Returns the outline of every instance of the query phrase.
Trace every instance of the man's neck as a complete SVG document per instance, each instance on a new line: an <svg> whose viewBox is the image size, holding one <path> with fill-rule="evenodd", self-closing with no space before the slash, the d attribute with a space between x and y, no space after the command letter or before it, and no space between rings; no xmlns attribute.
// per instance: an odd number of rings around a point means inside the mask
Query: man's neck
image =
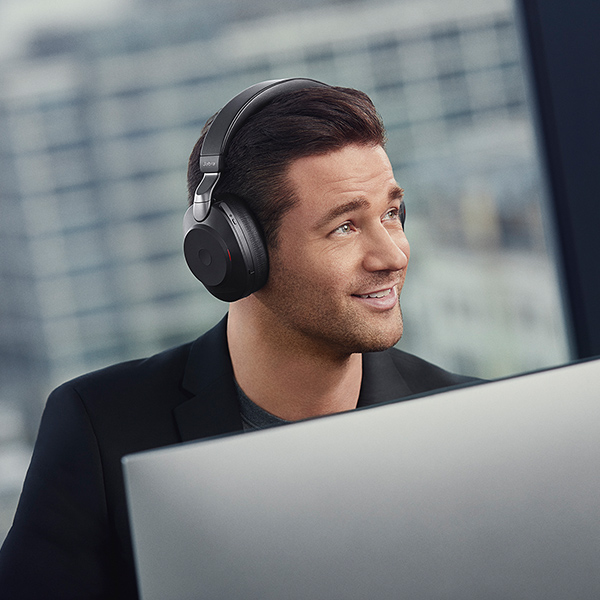
<svg viewBox="0 0 600 600"><path fill-rule="evenodd" d="M231 305L228 318L227 334L230 354L237 382L251 400L267 411L283 419L294 421L354 409L357 403L362 379L362 354L341 355L326 351L315 344L306 343L280 325L252 310L252 297Z"/></svg>

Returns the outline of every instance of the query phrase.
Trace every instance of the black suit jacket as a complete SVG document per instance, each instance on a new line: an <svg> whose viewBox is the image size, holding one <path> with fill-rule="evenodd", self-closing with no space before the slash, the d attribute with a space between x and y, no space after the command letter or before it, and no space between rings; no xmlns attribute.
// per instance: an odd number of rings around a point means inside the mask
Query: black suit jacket
<svg viewBox="0 0 600 600"><path fill-rule="evenodd" d="M0 597L6 600L47 599L137 599L134 567L120 458L129 453L242 430L242 424L227 343L226 319L194 342L164 352L150 358L120 364L80 377L57 388L49 397L14 522L0 553ZM404 352L393 350L364 355L362 384L358 406L366 406L466 382L470 379L452 374Z"/></svg>

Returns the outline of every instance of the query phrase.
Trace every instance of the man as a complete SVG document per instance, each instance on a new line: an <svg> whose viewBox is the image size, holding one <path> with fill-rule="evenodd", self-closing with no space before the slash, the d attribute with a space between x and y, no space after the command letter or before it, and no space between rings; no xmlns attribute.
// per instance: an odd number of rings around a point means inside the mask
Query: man
<svg viewBox="0 0 600 600"><path fill-rule="evenodd" d="M264 282L231 303L227 318L196 341L143 360L116 365L66 383L51 394L44 413L35 450L13 526L0 555L0 596L8 598L136 598L135 574L120 461L124 454L235 431L256 429L374 404L468 381L393 348L402 335L403 323L399 301L410 253L403 226L405 202L384 149L385 130L370 100L363 92L294 80L244 117L218 161L202 159L203 145L218 119L203 133L190 158L188 184L194 217L190 231L198 230L209 214L218 215L219 199L235 193L256 217L265 240L268 263ZM212 269L221 259L203 246L193 249L188 261L200 260L199 270ZM223 160L225 165L206 188L201 164L217 164ZM222 279L210 272L211 285ZM234 268L224 262L223 273Z"/></svg>

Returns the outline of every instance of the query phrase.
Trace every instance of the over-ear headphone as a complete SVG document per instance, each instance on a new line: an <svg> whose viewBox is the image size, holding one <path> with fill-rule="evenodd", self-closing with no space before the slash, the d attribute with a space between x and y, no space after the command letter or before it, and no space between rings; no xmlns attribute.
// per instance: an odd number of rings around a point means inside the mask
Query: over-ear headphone
<svg viewBox="0 0 600 600"><path fill-rule="evenodd" d="M328 87L323 83L310 79L295 78L261 82L246 89L229 101L217 114L206 133L200 152L199 164L203 177L196 190L193 203L186 212L184 218L184 255L187 263L194 276L202 282L208 291L220 300L231 302L247 296L258 290L266 283L268 276L268 254L261 228L243 199L228 193L213 198L214 190L224 166L224 156L235 134L250 116L254 115L275 97L285 92L312 87Z"/></svg>

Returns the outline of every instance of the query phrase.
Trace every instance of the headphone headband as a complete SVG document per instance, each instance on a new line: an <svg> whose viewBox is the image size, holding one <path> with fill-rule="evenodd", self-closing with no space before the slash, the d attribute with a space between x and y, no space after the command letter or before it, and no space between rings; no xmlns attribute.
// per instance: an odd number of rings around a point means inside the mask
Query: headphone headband
<svg viewBox="0 0 600 600"><path fill-rule="evenodd" d="M312 79L300 78L270 80L255 84L244 90L227 103L218 113L211 124L202 144L199 160L199 168L204 175L195 192L193 207L193 214L196 221L202 222L209 213L212 200L212 194L223 168L224 156L232 139L248 118L258 112L275 97L285 92L314 87L329 87L325 84Z"/></svg>

